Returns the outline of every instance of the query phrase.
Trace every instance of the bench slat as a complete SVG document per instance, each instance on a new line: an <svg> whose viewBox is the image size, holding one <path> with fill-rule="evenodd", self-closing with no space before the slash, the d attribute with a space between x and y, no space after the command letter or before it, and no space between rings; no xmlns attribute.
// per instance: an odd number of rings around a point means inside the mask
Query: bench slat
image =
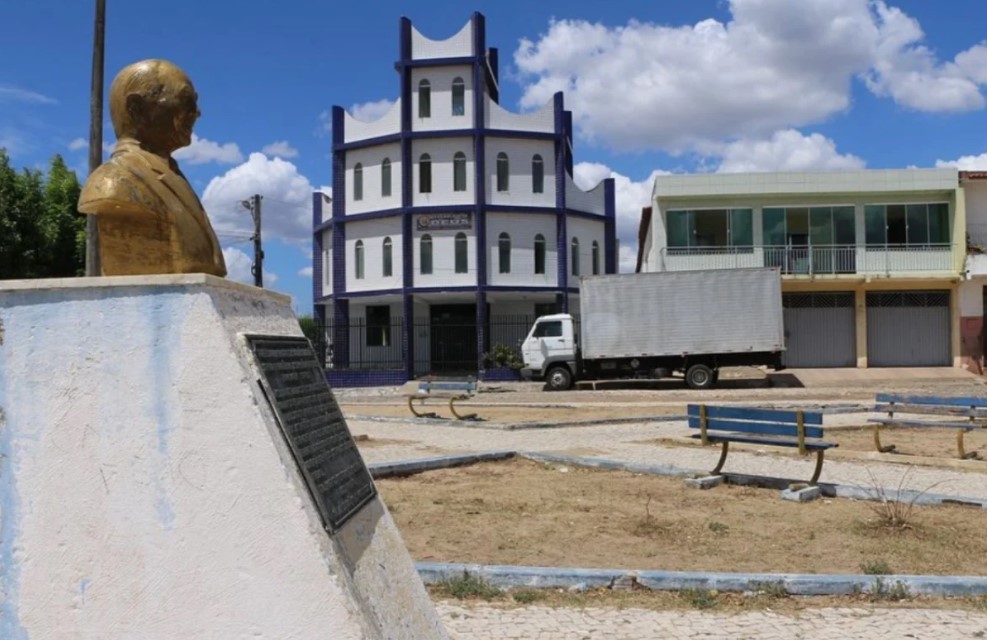
<svg viewBox="0 0 987 640"><path fill-rule="evenodd" d="M421 382L418 389L426 392L435 390L456 391L474 391L476 388L476 383L468 382L438 382L433 381L429 382Z"/></svg>
<svg viewBox="0 0 987 640"><path fill-rule="evenodd" d="M876 396L876 403L886 403L924 405L937 405L987 408L987 397L947 397L925 396L913 396L881 393Z"/></svg>
<svg viewBox="0 0 987 640"><path fill-rule="evenodd" d="M716 418L707 418L707 431L726 431L792 437L797 437L797 428L795 424L787 424L763 422L746 422L735 420L727 420ZM810 438L823 438L823 431L822 427L805 426L805 437ZM689 416L689 426L696 429L701 428L701 419L696 416Z"/></svg>
<svg viewBox="0 0 987 640"><path fill-rule="evenodd" d="M723 406L706 406L707 418L718 418L748 420L763 422L796 424L797 419L797 411ZM822 414L818 412L803 412L803 424L808 425L823 425ZM700 405L690 404L687 408L688 415L698 417L700 413Z"/></svg>
<svg viewBox="0 0 987 640"><path fill-rule="evenodd" d="M987 418L987 409L974 409L954 406L936 405L884 404L876 404L873 411L884 413L929 415L948 416L983 418Z"/></svg>
<svg viewBox="0 0 987 640"><path fill-rule="evenodd" d="M969 430L980 428L980 426L974 423L964 422L937 422L917 420L906 420L882 418L884 419L869 419L868 422L897 426L914 427L940 427L955 428Z"/></svg>
<svg viewBox="0 0 987 640"><path fill-rule="evenodd" d="M767 445L797 448L799 444L797 439L771 438L760 438L743 434L725 433L718 433L714 434L707 434L707 441L717 443L725 441L752 444L763 444ZM838 443L832 443L820 441L805 441L805 449L811 451L822 450L837 447ZM692 434L690 437L697 439L701 438L701 434Z"/></svg>

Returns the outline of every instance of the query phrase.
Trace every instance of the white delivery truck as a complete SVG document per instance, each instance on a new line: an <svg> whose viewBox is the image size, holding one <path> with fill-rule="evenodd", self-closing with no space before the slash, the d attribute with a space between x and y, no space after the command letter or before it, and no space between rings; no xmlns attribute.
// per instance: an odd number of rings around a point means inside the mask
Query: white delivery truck
<svg viewBox="0 0 987 640"><path fill-rule="evenodd" d="M578 327L571 314L557 314L538 317L522 345L523 375L528 380L545 380L548 390L568 390L575 381L621 378L659 378L682 372L689 387L696 389L710 388L718 381L720 366L767 366L782 370L781 358L785 347L780 272L776 268L642 273L582 277L580 283Z"/></svg>

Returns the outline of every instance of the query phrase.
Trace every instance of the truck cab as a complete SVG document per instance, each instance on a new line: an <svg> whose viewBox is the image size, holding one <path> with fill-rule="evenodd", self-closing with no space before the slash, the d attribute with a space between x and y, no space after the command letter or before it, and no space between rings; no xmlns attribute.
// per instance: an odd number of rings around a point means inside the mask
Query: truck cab
<svg viewBox="0 0 987 640"><path fill-rule="evenodd" d="M526 380L545 380L552 390L564 390L571 387L577 370L577 340L572 316L568 314L555 314L538 317L522 345L522 355L524 366L520 372Z"/></svg>

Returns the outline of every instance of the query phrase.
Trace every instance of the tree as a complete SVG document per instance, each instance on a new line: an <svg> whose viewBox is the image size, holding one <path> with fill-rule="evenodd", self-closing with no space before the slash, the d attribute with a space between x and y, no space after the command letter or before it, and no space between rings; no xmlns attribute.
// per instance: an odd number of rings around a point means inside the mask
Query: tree
<svg viewBox="0 0 987 640"><path fill-rule="evenodd" d="M76 209L81 188L75 173L67 168L62 158L57 155L52 159L47 176L38 171L25 169L19 174L12 168L6 151L0 147L0 279L56 277L69 277L83 274L84 267L84 220Z"/></svg>

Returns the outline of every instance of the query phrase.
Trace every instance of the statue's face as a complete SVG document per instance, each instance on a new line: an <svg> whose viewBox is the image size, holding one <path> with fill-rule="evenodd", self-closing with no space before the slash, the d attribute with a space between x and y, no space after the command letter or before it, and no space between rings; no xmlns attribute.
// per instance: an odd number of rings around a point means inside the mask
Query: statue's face
<svg viewBox="0 0 987 640"><path fill-rule="evenodd" d="M171 101L170 105L175 136L174 141L175 149L187 146L191 143L194 124L201 114L197 105L197 94L190 82L186 80Z"/></svg>
<svg viewBox="0 0 987 640"><path fill-rule="evenodd" d="M180 69L165 69L159 76L158 90L149 92L138 98L139 104L131 115L134 122L138 124L138 138L153 148L169 153L191 144L193 127L200 114L197 104L198 96L192 84Z"/></svg>

